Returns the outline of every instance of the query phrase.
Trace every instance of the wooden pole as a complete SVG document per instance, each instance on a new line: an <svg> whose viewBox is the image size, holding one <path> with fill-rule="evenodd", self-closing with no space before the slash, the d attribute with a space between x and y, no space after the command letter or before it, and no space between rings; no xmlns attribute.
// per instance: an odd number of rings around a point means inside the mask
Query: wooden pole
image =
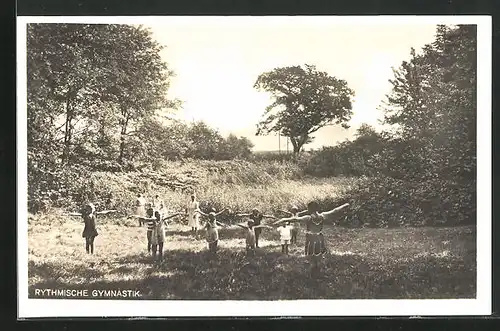
<svg viewBox="0 0 500 331"><path fill-rule="evenodd" d="M278 145L279 149L279 154L281 154L281 146L280 141L281 131L279 131L278 134L278 143L279 147Z"/></svg>

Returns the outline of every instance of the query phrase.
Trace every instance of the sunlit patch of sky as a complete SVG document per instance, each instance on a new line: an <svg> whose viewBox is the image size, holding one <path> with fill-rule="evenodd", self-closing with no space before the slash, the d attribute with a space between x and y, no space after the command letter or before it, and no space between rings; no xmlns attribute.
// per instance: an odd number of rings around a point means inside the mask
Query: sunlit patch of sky
<svg viewBox="0 0 500 331"><path fill-rule="evenodd" d="M379 128L379 121L384 115L377 109L391 88L389 81L392 76L392 67L396 67L409 58L411 46L418 50L434 40L436 26L431 24L336 24L333 18L330 24L324 21L320 24L296 24L291 20L278 24L270 20L261 20L255 23L239 24L221 22L201 25L193 21L189 24L170 23L150 25L154 38L161 44L167 46L161 55L176 75L172 80L169 96L183 100L183 105L174 116L186 121L204 121L225 135L232 133L248 137L255 145L254 150L276 150L280 142L282 146L285 140L276 136L255 137L256 126L266 107L272 101L267 93L257 91L253 86L259 74L280 66L311 64L335 77L346 80L349 86L356 94L352 107L353 113L350 123L351 128L346 130L338 126L328 126L314 134L315 140L306 147L311 148L332 145L347 138L352 138L356 128L364 122Z"/></svg>

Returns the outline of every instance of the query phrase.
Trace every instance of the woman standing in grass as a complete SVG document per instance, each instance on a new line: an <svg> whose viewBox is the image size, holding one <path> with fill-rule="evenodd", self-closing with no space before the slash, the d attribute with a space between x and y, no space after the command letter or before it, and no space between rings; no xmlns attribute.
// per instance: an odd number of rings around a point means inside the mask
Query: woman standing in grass
<svg viewBox="0 0 500 331"><path fill-rule="evenodd" d="M261 232L262 228L260 227L261 223L264 218L276 219L277 218L271 215L265 215L260 212L257 208L253 208L251 213L237 213L236 216L239 217L249 217L253 222L253 226L255 229L255 247L259 248L259 239Z"/></svg>
<svg viewBox="0 0 500 331"><path fill-rule="evenodd" d="M325 242L323 232L322 232L325 219L350 205L347 203L342 205L329 211L319 213L319 204L313 200L307 206L309 215L279 219L275 224L279 224L285 222L306 222L306 231L305 256L313 256L313 267L312 271L317 271L318 267L318 261L316 257L324 255L327 251L326 243Z"/></svg>
<svg viewBox="0 0 500 331"><path fill-rule="evenodd" d="M283 210L278 211L287 215L287 217L298 217L303 215L307 213L307 210L301 211L299 213L299 208L296 206L292 206L290 210L290 212ZM290 244L296 244L297 242L297 237L300 231L300 223L298 222L294 222L292 226Z"/></svg>
<svg viewBox="0 0 500 331"><path fill-rule="evenodd" d="M108 210L97 212L95 209L95 205L91 203L87 203L82 209L82 213L70 213L69 216L81 216L84 221L84 228L82 233L82 237L85 238L86 248L86 252L92 254L94 253L94 239L98 236L98 232L96 228L96 215L101 214L106 214L116 212L116 210Z"/></svg>
<svg viewBox="0 0 500 331"><path fill-rule="evenodd" d="M216 214L215 209L213 209L207 214L198 209L195 212L203 216L208 217L208 219L204 227L206 231L206 240L208 244L208 248L210 253L211 253L215 256L217 252L219 237L218 230L218 226L228 227L226 225L216 220L216 218L223 213L229 209L226 208Z"/></svg>
<svg viewBox="0 0 500 331"><path fill-rule="evenodd" d="M188 226L191 227L192 234L196 237L197 236L197 232L199 225L199 214L195 211L199 210L199 203L196 198L196 196L194 193L191 195L191 199L186 209L187 209L188 219Z"/></svg>
<svg viewBox="0 0 500 331"><path fill-rule="evenodd" d="M135 201L135 215L137 215L139 223L139 226L142 226L144 222L142 218L145 216L145 212L146 208L145 204L146 204L145 200L142 194L140 193L139 192Z"/></svg>
<svg viewBox="0 0 500 331"><path fill-rule="evenodd" d="M257 230L261 231L263 227L264 228L266 228L273 229L269 226L260 224L259 225L255 225L253 220L249 220L246 224L236 224L236 226L240 227L244 229L245 229L246 248L246 252L247 256L255 256L256 242L256 234Z"/></svg>

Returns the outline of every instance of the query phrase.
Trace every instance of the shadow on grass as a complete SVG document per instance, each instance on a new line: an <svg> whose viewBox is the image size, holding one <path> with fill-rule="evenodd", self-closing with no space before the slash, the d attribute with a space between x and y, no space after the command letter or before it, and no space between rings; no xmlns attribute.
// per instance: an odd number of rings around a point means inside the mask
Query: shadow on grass
<svg viewBox="0 0 500 331"><path fill-rule="evenodd" d="M245 234L243 229L237 227L225 228L221 227L218 231L221 239L244 238ZM191 229L186 226L186 230L172 229L167 228L165 233L167 237L170 236L176 236L192 238L194 239L194 235L191 231ZM197 233L200 238L205 238L206 230L199 227Z"/></svg>
<svg viewBox="0 0 500 331"><path fill-rule="evenodd" d="M31 280L42 279L29 287L29 298L35 298L34 289L51 288L89 290L139 290L142 296L134 299L232 300L276 300L299 299L390 299L443 298L474 298L476 289L475 266L472 260L466 263L460 258L430 256L413 258L403 261L394 261L384 262L371 260L359 255L329 255L321 259L321 273L315 277L311 277L311 264L309 258L297 255L285 256L279 252L260 248L254 257L247 257L244 251L238 251L221 248L215 258L207 252L195 252L187 250L166 251L163 263L159 265L153 263L152 258L146 255L131 255L112 261L115 268L106 274L113 274L112 280L106 278L104 272L82 268L69 267L53 262L47 262L40 264L29 263L29 275ZM74 273L74 277L87 278L88 282L73 283L57 276L62 270L67 274Z"/></svg>

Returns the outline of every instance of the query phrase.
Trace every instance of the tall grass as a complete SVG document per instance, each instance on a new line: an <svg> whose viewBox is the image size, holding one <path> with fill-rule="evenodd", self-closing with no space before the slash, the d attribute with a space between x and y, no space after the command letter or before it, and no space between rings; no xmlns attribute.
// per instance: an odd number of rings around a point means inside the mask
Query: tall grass
<svg viewBox="0 0 500 331"><path fill-rule="evenodd" d="M260 300L317 299L357 299L474 298L476 289L475 268L475 229L470 227L401 229L350 229L327 226L325 232L331 254L322 260L322 272L319 278L310 278L309 260L303 256L304 234L299 235L299 245L292 246L288 257L280 253L278 234L274 231L264 230L260 248L254 258L246 258L244 252L244 233L239 229L221 229L218 258L214 260L207 255L205 241L193 239L186 226L177 223L168 227L164 263L156 266L146 251L145 227L119 225L99 219L95 255L86 255L81 235L82 225L80 220L54 214L47 216L35 215L28 228L29 246L28 266L29 294L32 298L36 288L94 289L122 289L139 290L145 299Z"/></svg>

